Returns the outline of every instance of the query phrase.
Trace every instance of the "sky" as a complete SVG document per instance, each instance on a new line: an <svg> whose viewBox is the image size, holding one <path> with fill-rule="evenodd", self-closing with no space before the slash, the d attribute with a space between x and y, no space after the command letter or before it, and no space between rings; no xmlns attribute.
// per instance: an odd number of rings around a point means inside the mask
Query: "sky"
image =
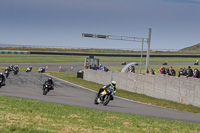
<svg viewBox="0 0 200 133"><path fill-rule="evenodd" d="M86 33L136 37L148 38L149 28L152 28L151 39L151 50L176 50L194 45L200 43L200 0L0 0L0 44L29 45L54 46L60 46L72 48L107 48L126 49L137 50L141 49L142 43L140 42L116 40L82 37L82 33ZM144 44L144 49L148 47L146 41Z"/></svg>

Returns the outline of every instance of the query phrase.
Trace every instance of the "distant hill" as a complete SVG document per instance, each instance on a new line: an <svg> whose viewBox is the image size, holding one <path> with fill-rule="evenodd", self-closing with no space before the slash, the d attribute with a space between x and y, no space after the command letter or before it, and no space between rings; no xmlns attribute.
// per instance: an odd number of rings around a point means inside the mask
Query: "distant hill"
<svg viewBox="0 0 200 133"><path fill-rule="evenodd" d="M191 51L196 52L200 52L200 43L197 44L189 47L184 48L178 51L183 52L193 52Z"/></svg>

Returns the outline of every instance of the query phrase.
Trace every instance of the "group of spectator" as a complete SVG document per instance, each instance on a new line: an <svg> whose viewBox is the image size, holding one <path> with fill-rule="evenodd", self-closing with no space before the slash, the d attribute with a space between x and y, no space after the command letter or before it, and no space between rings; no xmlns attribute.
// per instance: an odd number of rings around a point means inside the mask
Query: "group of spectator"
<svg viewBox="0 0 200 133"><path fill-rule="evenodd" d="M99 66L95 64L89 65L88 61L87 63L86 61L86 68L88 69L99 70L107 72L110 71L109 69L101 64Z"/></svg>
<svg viewBox="0 0 200 133"><path fill-rule="evenodd" d="M189 77L200 78L200 72L196 67L193 71L192 69L189 65L187 69L184 67L185 68L180 68L180 69L178 73L178 77L183 76ZM166 68L162 66L161 66L160 70L160 74L165 74L171 76L176 76L176 71L174 70L172 66L170 68Z"/></svg>
<svg viewBox="0 0 200 133"><path fill-rule="evenodd" d="M131 66L127 68L126 72L128 73L129 72L135 73L135 65L131 65Z"/></svg>
<svg viewBox="0 0 200 133"><path fill-rule="evenodd" d="M176 72L173 68L172 65L170 68L166 68L162 66L161 66L160 70L160 74L166 74L170 76L176 76Z"/></svg>
<svg viewBox="0 0 200 133"><path fill-rule="evenodd" d="M183 76L189 77L200 78L200 72L196 67L193 71L189 65L188 68L189 69L182 68L181 67L179 72L178 77Z"/></svg>

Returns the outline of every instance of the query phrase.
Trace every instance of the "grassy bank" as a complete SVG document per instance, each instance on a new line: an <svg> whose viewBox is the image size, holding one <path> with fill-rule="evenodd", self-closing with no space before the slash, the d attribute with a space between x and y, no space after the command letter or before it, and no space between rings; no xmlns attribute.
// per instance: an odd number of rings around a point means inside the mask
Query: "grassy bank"
<svg viewBox="0 0 200 133"><path fill-rule="evenodd" d="M62 132L78 132L82 133L105 132L152 132L179 132L183 133L194 132L200 132L200 124L192 124L181 122L172 121L146 117L128 114L108 112L104 111L100 111L78 107L71 106L67 105L61 105L50 103L43 102L32 100L19 99L10 97L6 97L0 96L0 114L1 112L0 121L0 132L8 133L12 132L19 133L46 133L55 132L53 133Z"/></svg>

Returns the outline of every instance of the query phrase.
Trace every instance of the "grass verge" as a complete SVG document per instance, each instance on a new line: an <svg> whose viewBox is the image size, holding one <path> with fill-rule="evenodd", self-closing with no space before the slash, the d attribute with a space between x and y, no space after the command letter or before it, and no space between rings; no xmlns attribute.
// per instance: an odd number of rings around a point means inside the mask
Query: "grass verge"
<svg viewBox="0 0 200 133"><path fill-rule="evenodd" d="M129 114L108 112L104 111L100 111L78 107L67 105L62 105L44 102L33 100L21 99L17 98L0 96L0 132L8 133L12 132L19 133L47 133L54 132L52 133L65 132L78 132L82 133L105 132L141 132L179 132L183 133L194 132L200 132L200 125L174 121L164 120L153 118L140 116Z"/></svg>

